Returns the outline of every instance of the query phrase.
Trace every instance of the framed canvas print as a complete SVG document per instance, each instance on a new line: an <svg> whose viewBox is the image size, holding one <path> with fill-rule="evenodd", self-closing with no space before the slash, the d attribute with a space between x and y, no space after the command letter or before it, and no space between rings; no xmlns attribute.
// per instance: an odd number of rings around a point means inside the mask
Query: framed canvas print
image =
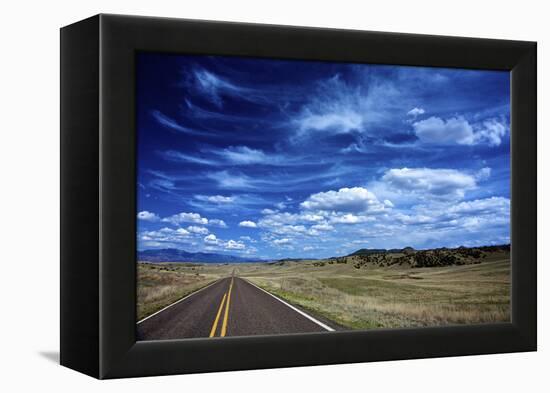
<svg viewBox="0 0 550 393"><path fill-rule="evenodd" d="M536 43L527 42L430 36L106 15L99 15L61 29L61 364L98 378L106 378L526 351L536 350Z"/></svg>

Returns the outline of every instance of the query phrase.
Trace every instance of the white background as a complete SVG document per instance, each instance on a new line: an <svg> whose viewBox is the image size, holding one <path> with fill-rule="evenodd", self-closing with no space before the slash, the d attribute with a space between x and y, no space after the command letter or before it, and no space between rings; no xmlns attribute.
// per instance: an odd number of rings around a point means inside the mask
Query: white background
<svg viewBox="0 0 550 393"><path fill-rule="evenodd" d="M542 312L550 291L542 285L546 274L549 210L544 201L550 198L547 176L550 162L548 134L543 131L549 112L542 95L550 91L543 67L548 59L545 44L550 43L549 12L544 9L544 1L395 1L325 1L301 2L297 0L260 1L231 0L225 1L96 0L92 1L5 1L1 7L0 114L0 228L1 234L0 307L0 390L7 392L45 390L86 392L101 389L105 391L156 392L185 391L294 392L317 391L325 392L392 391L421 392L488 392L549 391L550 351L548 347L548 312ZM57 365L59 312L59 27L101 12L359 29L538 41L539 175L539 353L529 353L332 366L103 381L97 381Z"/></svg>

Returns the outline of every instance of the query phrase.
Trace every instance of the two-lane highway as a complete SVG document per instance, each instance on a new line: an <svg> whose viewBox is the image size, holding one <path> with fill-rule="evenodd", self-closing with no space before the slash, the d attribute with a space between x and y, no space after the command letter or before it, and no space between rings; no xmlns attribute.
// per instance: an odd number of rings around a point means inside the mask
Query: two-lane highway
<svg viewBox="0 0 550 393"><path fill-rule="evenodd" d="M334 329L326 323L318 320L249 282L236 276L232 276L220 280L192 294L157 313L137 323L138 340L180 339L185 338L259 335L330 331Z"/></svg>

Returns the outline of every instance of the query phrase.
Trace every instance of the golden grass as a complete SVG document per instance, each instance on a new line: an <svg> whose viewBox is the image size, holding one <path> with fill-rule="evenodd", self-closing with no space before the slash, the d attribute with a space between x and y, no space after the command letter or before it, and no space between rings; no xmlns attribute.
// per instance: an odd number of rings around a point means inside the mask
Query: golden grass
<svg viewBox="0 0 550 393"><path fill-rule="evenodd" d="M140 320L187 295L211 283L220 278L227 276L231 272L231 268L227 266L205 266L189 264L156 264L138 263L137 296L137 320Z"/></svg>
<svg viewBox="0 0 550 393"><path fill-rule="evenodd" d="M459 266L413 269L405 267L355 269L346 264L337 264L311 267L311 263L285 263L286 266L266 266L262 269L250 267L239 268L239 275L246 277L255 283L291 302L335 321L345 327L354 329L385 328L502 322L510 321L510 295L509 256L500 254L498 258L491 258L482 264Z"/></svg>

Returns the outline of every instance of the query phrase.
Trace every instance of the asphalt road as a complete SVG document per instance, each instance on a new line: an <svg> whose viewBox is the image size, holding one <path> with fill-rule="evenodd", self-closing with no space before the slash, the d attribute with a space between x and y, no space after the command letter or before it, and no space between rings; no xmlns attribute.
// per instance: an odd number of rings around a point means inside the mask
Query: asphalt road
<svg viewBox="0 0 550 393"><path fill-rule="evenodd" d="M286 303L239 277L227 277L216 282L137 324L137 330L138 340L154 340L211 337L243 336L256 335L320 332L332 330L326 321L322 322Z"/></svg>

